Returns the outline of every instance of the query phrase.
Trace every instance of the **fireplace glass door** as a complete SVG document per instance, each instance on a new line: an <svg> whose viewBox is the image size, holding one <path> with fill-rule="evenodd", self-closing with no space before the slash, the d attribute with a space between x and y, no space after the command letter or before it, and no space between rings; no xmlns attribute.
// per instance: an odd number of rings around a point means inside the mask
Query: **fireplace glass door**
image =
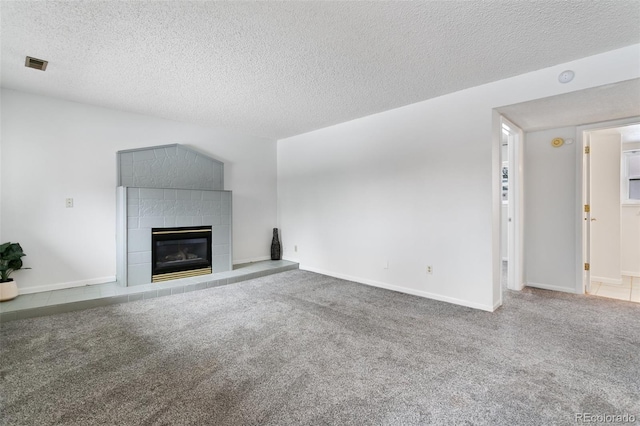
<svg viewBox="0 0 640 426"><path fill-rule="evenodd" d="M179 228L152 228L152 282L156 282L212 273L212 252L211 227L183 227Z"/></svg>

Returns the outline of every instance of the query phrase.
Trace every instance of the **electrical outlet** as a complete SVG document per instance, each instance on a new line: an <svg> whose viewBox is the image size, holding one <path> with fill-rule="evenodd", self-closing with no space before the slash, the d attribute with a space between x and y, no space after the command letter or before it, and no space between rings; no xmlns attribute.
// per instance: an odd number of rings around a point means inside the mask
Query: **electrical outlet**
<svg viewBox="0 0 640 426"><path fill-rule="evenodd" d="M430 265L428 265L427 268L427 273L429 274L433 274L433 267Z"/></svg>
<svg viewBox="0 0 640 426"><path fill-rule="evenodd" d="M73 198L66 198L66 208L73 208Z"/></svg>

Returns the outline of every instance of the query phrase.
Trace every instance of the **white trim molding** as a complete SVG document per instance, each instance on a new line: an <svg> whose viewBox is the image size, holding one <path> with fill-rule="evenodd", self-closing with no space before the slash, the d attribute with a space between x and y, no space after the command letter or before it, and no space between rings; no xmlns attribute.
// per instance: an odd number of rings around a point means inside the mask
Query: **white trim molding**
<svg viewBox="0 0 640 426"><path fill-rule="evenodd" d="M38 286L33 286L21 289L18 282L19 294L26 294L37 293L56 290L79 287L101 284L111 283L116 282L116 276L106 276L108 277L94 278L90 279L71 282L50 284L46 285Z"/></svg>
<svg viewBox="0 0 640 426"><path fill-rule="evenodd" d="M626 271L621 271L621 275L626 276L636 277L640 277L640 272Z"/></svg>
<svg viewBox="0 0 640 426"><path fill-rule="evenodd" d="M494 306L481 304L470 302L466 300L449 297L423 291L398 286L364 278L356 277L333 272L318 268L300 265L299 269L308 271L341 279L384 289L444 302L485 311L492 312L500 306L502 302L497 302Z"/></svg>
<svg viewBox="0 0 640 426"><path fill-rule="evenodd" d="M531 282L527 282L525 286L532 287L547 290L557 291L562 292L574 294L583 294L583 292L577 292L575 288L562 287L553 285L538 283Z"/></svg>

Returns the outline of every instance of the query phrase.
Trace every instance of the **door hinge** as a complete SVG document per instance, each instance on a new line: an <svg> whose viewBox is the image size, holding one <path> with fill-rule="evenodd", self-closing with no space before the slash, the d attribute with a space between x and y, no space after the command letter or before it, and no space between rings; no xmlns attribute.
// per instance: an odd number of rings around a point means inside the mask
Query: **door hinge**
<svg viewBox="0 0 640 426"><path fill-rule="evenodd" d="M586 153L584 154L590 154L590 146L585 146L584 152Z"/></svg>
<svg viewBox="0 0 640 426"><path fill-rule="evenodd" d="M590 205L584 205L584 212L588 212L586 213L590 212Z"/></svg>
<svg viewBox="0 0 640 426"><path fill-rule="evenodd" d="M584 269L585 271L589 271L590 269L590 265L589 263L585 263L584 265Z"/></svg>

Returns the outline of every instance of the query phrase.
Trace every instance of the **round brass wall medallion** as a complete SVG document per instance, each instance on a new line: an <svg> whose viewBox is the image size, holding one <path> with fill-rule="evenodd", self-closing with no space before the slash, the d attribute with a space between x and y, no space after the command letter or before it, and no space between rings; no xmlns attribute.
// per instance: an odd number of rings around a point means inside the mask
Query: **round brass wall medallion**
<svg viewBox="0 0 640 426"><path fill-rule="evenodd" d="M551 141L551 145L554 147L560 147L564 144L564 140L561 138L555 138Z"/></svg>

